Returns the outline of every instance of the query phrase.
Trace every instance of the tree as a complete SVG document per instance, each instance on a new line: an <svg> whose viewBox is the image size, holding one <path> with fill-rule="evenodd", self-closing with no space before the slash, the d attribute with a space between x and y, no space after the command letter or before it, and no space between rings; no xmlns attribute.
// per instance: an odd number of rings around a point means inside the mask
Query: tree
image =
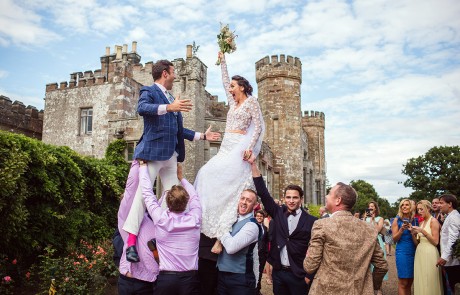
<svg viewBox="0 0 460 295"><path fill-rule="evenodd" d="M415 191L410 195L411 199L418 200L426 199L431 200L436 196L446 193L450 193L459 196L460 194L460 146L441 146L432 148L425 154L418 157L409 159L401 172L409 177L404 183L404 187L410 187Z"/></svg>
<svg viewBox="0 0 460 295"><path fill-rule="evenodd" d="M386 199L380 197L373 186L373 185L363 180L351 180L350 184L356 191L358 194L358 198L356 203L354 207L354 211L358 211L362 214L368 206L370 201L376 201L379 207L380 211L380 216L387 218L394 216L394 211L391 207L389 203Z"/></svg>

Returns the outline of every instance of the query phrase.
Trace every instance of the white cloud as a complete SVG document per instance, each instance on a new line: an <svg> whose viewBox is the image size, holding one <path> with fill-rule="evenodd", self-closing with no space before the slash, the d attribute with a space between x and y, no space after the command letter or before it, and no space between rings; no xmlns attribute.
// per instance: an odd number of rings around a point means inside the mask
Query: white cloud
<svg viewBox="0 0 460 295"><path fill-rule="evenodd" d="M19 6L11 0L0 1L0 44L3 46L9 46L11 43L22 46L31 45L42 45L54 40L61 39L59 35L47 29L42 26L42 17L30 10Z"/></svg>
<svg viewBox="0 0 460 295"><path fill-rule="evenodd" d="M9 72L4 70L0 70L0 79L8 76L9 74Z"/></svg>

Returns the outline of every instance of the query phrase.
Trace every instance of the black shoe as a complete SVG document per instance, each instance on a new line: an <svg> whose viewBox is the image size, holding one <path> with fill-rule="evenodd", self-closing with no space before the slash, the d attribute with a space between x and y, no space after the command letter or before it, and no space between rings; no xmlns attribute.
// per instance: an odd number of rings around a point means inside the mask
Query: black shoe
<svg viewBox="0 0 460 295"><path fill-rule="evenodd" d="M129 262L136 263L140 261L137 251L137 250L135 246L131 246L126 249L126 258Z"/></svg>

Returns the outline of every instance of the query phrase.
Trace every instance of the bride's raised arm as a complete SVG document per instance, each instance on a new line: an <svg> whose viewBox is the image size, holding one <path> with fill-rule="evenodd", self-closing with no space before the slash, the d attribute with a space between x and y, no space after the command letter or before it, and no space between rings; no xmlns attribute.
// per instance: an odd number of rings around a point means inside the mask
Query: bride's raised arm
<svg viewBox="0 0 460 295"><path fill-rule="evenodd" d="M225 57L225 56L223 53L219 52L219 56L221 61L221 69L223 86L227 97L227 101L229 105L231 105L235 103L234 99L230 92L229 93L230 79L228 73Z"/></svg>

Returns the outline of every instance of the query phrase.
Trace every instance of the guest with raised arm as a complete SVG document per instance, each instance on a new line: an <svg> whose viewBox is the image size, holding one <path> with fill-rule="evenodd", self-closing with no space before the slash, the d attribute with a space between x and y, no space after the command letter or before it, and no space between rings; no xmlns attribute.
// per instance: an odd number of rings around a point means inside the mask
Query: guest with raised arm
<svg viewBox="0 0 460 295"><path fill-rule="evenodd" d="M181 165L178 165L177 172L177 176L183 186L173 185L170 190L165 192L165 200L167 205L167 209L163 209L157 201L152 189L152 185L146 163L141 162L140 173L140 184L146 207L153 220L156 236L156 245L158 249L160 264L159 268L160 270L154 290L154 295L163 294L167 295L176 294L180 295L195 294L199 294L198 261L198 248L200 236L201 214L201 207L198 196L192 185L183 177Z"/></svg>
<svg viewBox="0 0 460 295"><path fill-rule="evenodd" d="M260 197L266 211L272 217L273 223L273 235L269 255L267 261L272 265L273 291L275 295L304 294L308 293L314 274L307 274L303 267L303 261L308 248L312 232L313 225L317 218L305 212L301 207L303 200L303 191L298 185L288 185L285 189L283 198L285 205L279 206L270 195L256 163L252 162L252 174L257 193Z"/></svg>
<svg viewBox="0 0 460 295"><path fill-rule="evenodd" d="M157 278L159 271L158 265L154 258L153 253L148 249L147 242L155 238L155 231L153 222L149 215L145 213L139 229L138 240L139 244L138 248L141 261L138 263L132 263L126 259L126 253L128 233L122 229L134 198L139 184L139 164L136 160L132 162L125 189L120 205L118 213L118 227L119 233L123 240L124 248L119 251L121 254L119 269L118 290L118 295L149 295L153 293L154 282Z"/></svg>
<svg viewBox="0 0 460 295"><path fill-rule="evenodd" d="M261 148L264 130L264 122L257 98L252 95L253 89L248 80L241 76L236 75L229 79L225 57L222 53L218 53L221 58L222 79L229 107L224 137L218 153L205 164L198 172L194 185L200 197L203 210L203 216L202 233L211 238L219 237L228 232L237 218L237 213L234 209L238 203L238 198L245 189L253 188L250 165L258 154ZM215 253L220 253L221 245L217 242L211 250Z"/></svg>

